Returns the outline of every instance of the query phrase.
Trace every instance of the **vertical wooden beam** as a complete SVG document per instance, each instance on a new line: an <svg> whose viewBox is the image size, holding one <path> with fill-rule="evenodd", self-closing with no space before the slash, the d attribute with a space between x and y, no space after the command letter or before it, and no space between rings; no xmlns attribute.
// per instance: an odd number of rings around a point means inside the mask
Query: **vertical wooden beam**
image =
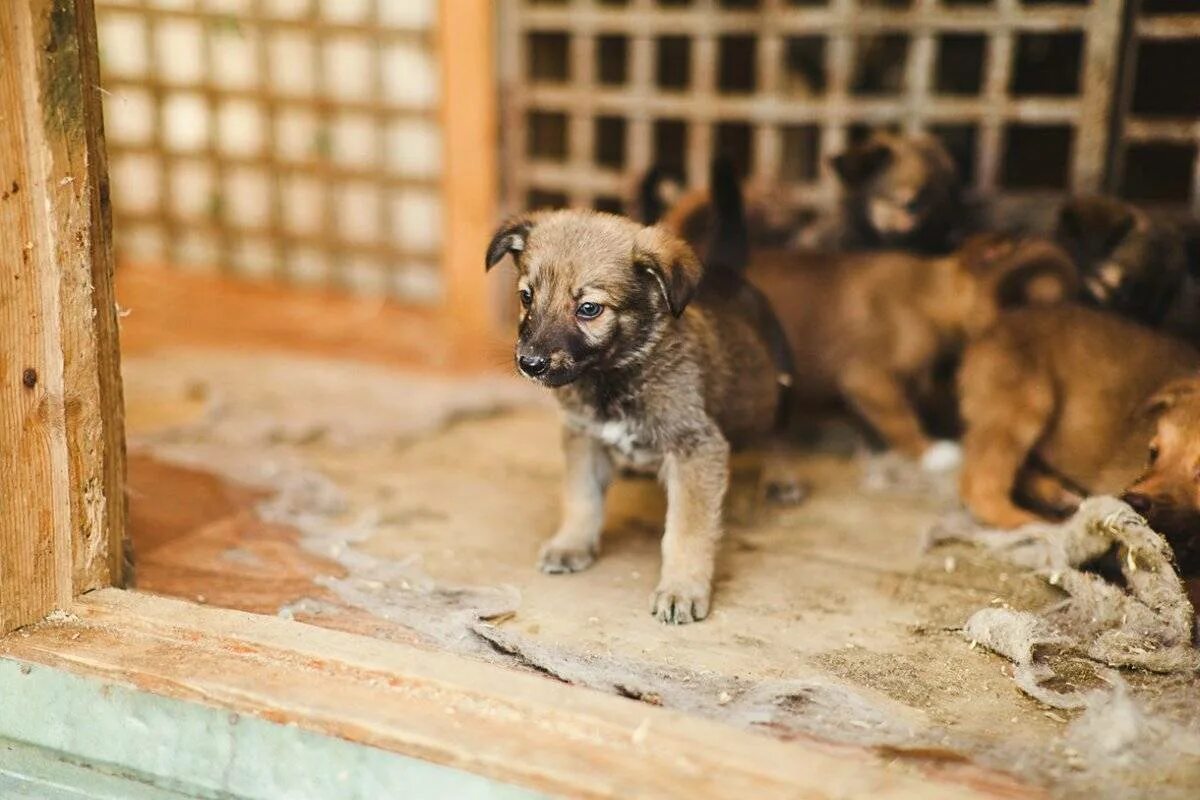
<svg viewBox="0 0 1200 800"><path fill-rule="evenodd" d="M441 68L441 116L444 160L442 184L444 301L456 351L466 360L478 361L491 339L498 317L484 274L482 254L496 221L498 190L498 132L496 118L496 72L493 54L493 4L488 0L457 0L439 3L438 32L438 55Z"/></svg>
<svg viewBox="0 0 1200 800"><path fill-rule="evenodd" d="M0 4L0 242L0 466L0 633L35 621L81 592L120 582L122 563L124 442L116 312L113 292L107 181L99 91L95 25L91 0L13 0Z"/></svg>

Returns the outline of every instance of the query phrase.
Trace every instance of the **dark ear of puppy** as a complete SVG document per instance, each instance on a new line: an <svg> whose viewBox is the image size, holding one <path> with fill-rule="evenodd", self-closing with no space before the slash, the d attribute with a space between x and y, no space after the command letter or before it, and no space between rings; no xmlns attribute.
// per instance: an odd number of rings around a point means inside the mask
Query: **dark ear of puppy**
<svg viewBox="0 0 1200 800"><path fill-rule="evenodd" d="M1146 401L1138 412L1143 419L1152 419L1157 418L1177 404L1183 398L1194 394L1200 390L1200 381L1196 378L1185 378L1171 382Z"/></svg>
<svg viewBox="0 0 1200 800"><path fill-rule="evenodd" d="M876 142L853 146L842 153L832 158L830 164L844 185L851 187L858 187L879 173L892 159L892 151L885 145Z"/></svg>
<svg viewBox="0 0 1200 800"><path fill-rule="evenodd" d="M679 317L696 294L702 275L702 268L698 258L687 244L659 226L649 226L639 231L635 238L632 258L635 268L645 270L657 283L668 309L673 316Z"/></svg>
<svg viewBox="0 0 1200 800"><path fill-rule="evenodd" d="M1031 304L1046 305L1061 302L1076 295L1079 287L1079 273L1074 262L1065 251L1049 242L1038 242L1018 247L996 283L996 296L999 307L1004 308Z"/></svg>
<svg viewBox="0 0 1200 800"><path fill-rule="evenodd" d="M1058 224L1058 235L1062 240L1081 244L1085 242L1098 244L1100 252L1107 253L1117 246L1132 229L1136 222L1135 216L1129 207L1117 200L1103 197L1084 197L1069 200L1060 208Z"/></svg>
<svg viewBox="0 0 1200 800"><path fill-rule="evenodd" d="M639 220L645 225L654 225L661 221L670 206L682 192L682 181L659 165L653 165L646 173L639 185L638 198L638 208Z"/></svg>
<svg viewBox="0 0 1200 800"><path fill-rule="evenodd" d="M485 264L485 270L489 270L510 253L515 254L524 250L530 232L533 226L533 221L531 217L523 215L509 219L502 223L495 233L487 249Z"/></svg>

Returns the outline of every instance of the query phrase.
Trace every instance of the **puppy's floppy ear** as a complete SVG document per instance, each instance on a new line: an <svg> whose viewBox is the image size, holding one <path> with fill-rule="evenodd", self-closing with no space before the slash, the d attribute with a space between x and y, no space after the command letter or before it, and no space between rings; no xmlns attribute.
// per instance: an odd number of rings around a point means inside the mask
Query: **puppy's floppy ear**
<svg viewBox="0 0 1200 800"><path fill-rule="evenodd" d="M1090 249L1103 253L1111 252L1128 234L1137 222L1131 207L1115 199L1097 196L1070 199L1059 210L1057 235L1061 240L1080 244L1089 243Z"/></svg>
<svg viewBox="0 0 1200 800"><path fill-rule="evenodd" d="M510 253L516 254L524 250L531 230L534 224L533 218L527 215L523 215L505 220L496 231L487 249L485 263L485 270L489 270Z"/></svg>
<svg viewBox="0 0 1200 800"><path fill-rule="evenodd" d="M1138 414L1144 419L1155 419L1173 407L1182 399L1200 392L1200 377L1194 377L1175 380L1165 386L1148 399L1140 408Z"/></svg>
<svg viewBox="0 0 1200 800"><path fill-rule="evenodd" d="M830 160L831 166L843 184L849 187L858 187L876 175L891 161L893 154L890 148L879 142L868 142L863 144L853 146Z"/></svg>
<svg viewBox="0 0 1200 800"><path fill-rule="evenodd" d="M702 278L702 269L699 259L687 244L661 227L651 226L641 229L635 237L632 258L635 269L646 270L657 283L668 309L673 316L679 317L693 298Z"/></svg>
<svg viewBox="0 0 1200 800"><path fill-rule="evenodd" d="M1001 267L995 285L995 293L998 305L1002 308L1032 304L1047 305L1064 301L1076 295L1079 289L1079 275L1077 265L1062 248L1048 241L1035 241L1018 244L1016 250Z"/></svg>

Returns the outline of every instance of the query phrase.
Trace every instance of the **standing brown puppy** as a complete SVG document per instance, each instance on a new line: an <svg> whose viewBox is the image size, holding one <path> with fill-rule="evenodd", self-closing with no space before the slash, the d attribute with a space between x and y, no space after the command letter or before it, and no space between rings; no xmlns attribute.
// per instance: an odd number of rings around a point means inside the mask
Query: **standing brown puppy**
<svg viewBox="0 0 1200 800"><path fill-rule="evenodd" d="M714 244L706 271L687 244L665 231L611 215L579 211L555 211L522 216L504 224L496 233L485 259L489 269L510 253L515 257L522 310L515 356L520 372L552 389L563 409L566 464L563 519L557 533L541 548L540 568L549 573L576 572L589 566L597 555L604 518L604 498L616 465L657 472L666 486L668 505L663 541L661 579L651 599L651 612L664 623L688 623L708 616L715 554L722 531L722 507L728 480L730 448L766 433L774 426L781 400L780 371L787 364L768 303L740 274L738 260L744 256L744 226Z"/></svg>
<svg viewBox="0 0 1200 800"><path fill-rule="evenodd" d="M958 465L957 448L952 442L934 442L924 431L913 400L930 390L936 365L944 358L956 356L965 341L990 326L1002 308L1029 302L1056 302L1076 292L1076 274L1072 262L1060 248L1045 240L1015 238L1002 234L977 235L956 253L942 257L923 257L897 252L800 257L793 254L764 255L755 259L749 276L770 296L792 346L796 365L795 398L810 406L841 397L869 423L889 445L935 472Z"/></svg>
<svg viewBox="0 0 1200 800"><path fill-rule="evenodd" d="M965 423L962 497L969 510L983 523L1011 528L1040 518L1068 515L1086 494L1118 494L1131 485L1146 466L1148 448L1170 387L1176 380L1193 375L1200 365L1200 354L1184 343L1115 315L1072 305L1053 308L1016 310L1005 315L990 331L967 349L959 377L962 415ZM1153 483L1134 492L1160 496ZM1175 415L1161 418L1164 425L1175 422Z"/></svg>

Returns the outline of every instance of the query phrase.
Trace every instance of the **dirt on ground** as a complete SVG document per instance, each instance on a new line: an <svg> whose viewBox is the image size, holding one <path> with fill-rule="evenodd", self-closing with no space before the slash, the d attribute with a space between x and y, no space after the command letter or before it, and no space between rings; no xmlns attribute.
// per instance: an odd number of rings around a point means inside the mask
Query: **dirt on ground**
<svg viewBox="0 0 1200 800"><path fill-rule="evenodd" d="M456 379L327 360L199 350L175 350L125 359L125 371L133 476L134 533L142 588L401 640L539 672L551 678L676 708L781 737L820 737L934 762L968 761L1014 775L1063 797L1200 797L1200 681L1194 673L1164 675L1078 666L1078 689L1095 689L1095 702L1073 711L1044 706L1017 688L1010 662L963 637L965 621L983 607L1042 612L1065 599L1045 578L965 543L927 547L926 531L958 506L951 491L917 482L879 480L879 463L833 447L792 448L785 471L810 493L798 506L765 503L761 467L752 456L736 461L711 618L700 624L666 628L648 614L648 598L657 578L664 497L654 480L623 477L612 489L602 555L591 569L576 575L543 575L534 568L538 545L556 528L561 461L556 411L542 392L507 377Z"/></svg>

